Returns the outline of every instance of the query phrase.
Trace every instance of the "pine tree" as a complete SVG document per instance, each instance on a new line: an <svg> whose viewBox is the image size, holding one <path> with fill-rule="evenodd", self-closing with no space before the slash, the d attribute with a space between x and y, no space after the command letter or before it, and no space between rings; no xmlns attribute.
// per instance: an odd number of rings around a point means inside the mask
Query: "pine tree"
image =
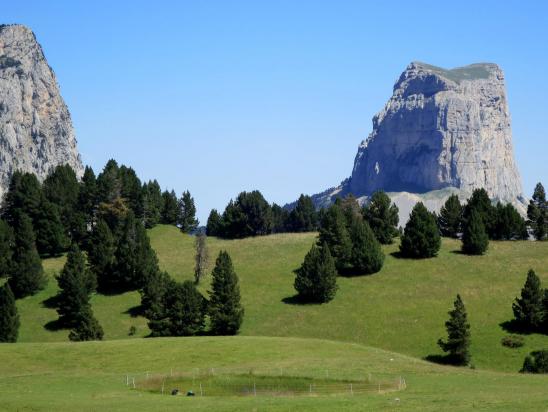
<svg viewBox="0 0 548 412"><path fill-rule="evenodd" d="M16 342L18 337L18 333L20 322L14 296L8 283L4 283L4 285L0 286L0 342Z"/></svg>
<svg viewBox="0 0 548 412"><path fill-rule="evenodd" d="M243 320L244 310L240 302L240 291L238 281L238 277L235 272L229 254L225 251L221 251L216 261L215 267L212 273L212 281L211 285L212 289L209 293L210 297L209 311L212 333L216 335L233 335L237 334Z"/></svg>
<svg viewBox="0 0 548 412"><path fill-rule="evenodd" d="M438 344L444 352L448 353L447 357L449 362L458 365L467 365L470 361L470 355L469 351L470 341L470 326L467 320L466 310L461 298L458 294L454 304L454 310L448 312L450 318L445 324L448 336L446 342L439 338Z"/></svg>
<svg viewBox="0 0 548 412"><path fill-rule="evenodd" d="M509 203L502 205L499 201L495 208L495 220L493 234L493 239L504 240L508 240L521 239L526 240L528 237L526 223L514 206Z"/></svg>
<svg viewBox="0 0 548 412"><path fill-rule="evenodd" d="M176 225L179 211L177 198L176 193L172 190L171 192L165 191L162 194L163 204L162 208L161 221L163 224Z"/></svg>
<svg viewBox="0 0 548 412"><path fill-rule="evenodd" d="M14 241L14 235L12 230L10 226L4 221L0 219L0 278L9 276L10 270L12 266L12 261Z"/></svg>
<svg viewBox="0 0 548 412"><path fill-rule="evenodd" d="M178 223L182 232L186 233L190 233L195 230L198 226L199 222L195 217L196 211L194 200L191 196L189 191L184 191L179 202L179 210Z"/></svg>
<svg viewBox="0 0 548 412"><path fill-rule="evenodd" d="M114 238L108 226L105 221L101 219L96 224L90 236L90 240L88 250L88 259L90 267L95 275L98 284L98 288L101 292L105 292L109 290L114 262L115 242Z"/></svg>
<svg viewBox="0 0 548 412"><path fill-rule="evenodd" d="M110 159L105 166L102 172L97 177L97 193L98 203L111 203L115 200L121 197L122 183L120 177L120 169L117 163L114 159Z"/></svg>
<svg viewBox="0 0 548 412"><path fill-rule="evenodd" d="M301 194L293 210L290 212L288 220L289 231L296 232L308 232L316 230L318 225L317 214L311 197Z"/></svg>
<svg viewBox="0 0 548 412"><path fill-rule="evenodd" d="M403 256L413 258L427 258L436 256L441 245L441 241L435 215L428 211L422 202L418 202L414 207L407 223L401 240L400 251Z"/></svg>
<svg viewBox="0 0 548 412"><path fill-rule="evenodd" d="M160 186L156 180L143 184L143 196L144 218L144 223L146 228L152 228L161 221L164 204L164 199L162 195Z"/></svg>
<svg viewBox="0 0 548 412"><path fill-rule="evenodd" d="M324 303L328 302L334 298L338 287L336 282L337 274L334 260L331 255L328 244L324 243L320 249L314 244L305 257L301 267L295 271L296 276L294 286L300 299L305 302Z"/></svg>
<svg viewBox="0 0 548 412"><path fill-rule="evenodd" d="M440 210L440 213L438 217L438 224L441 234L448 237L456 238L461 231L462 225L463 208L457 195L453 194L446 201Z"/></svg>
<svg viewBox="0 0 548 412"><path fill-rule="evenodd" d="M86 166L80 185L77 206L78 211L84 213L86 217L86 221L87 225L91 226L98 202L98 193L97 180L94 172L92 168L88 166Z"/></svg>
<svg viewBox="0 0 548 412"><path fill-rule="evenodd" d="M104 332L98 321L94 316L91 307L87 304L78 315L76 319L74 328L69 332L69 339L72 341L80 341L103 340Z"/></svg>
<svg viewBox="0 0 548 412"><path fill-rule="evenodd" d="M541 350L539 351L533 351L525 358L523 366L520 372L525 373L537 373L548 374L548 350Z"/></svg>
<svg viewBox="0 0 548 412"><path fill-rule="evenodd" d="M467 254L474 255L482 255L488 249L489 240L483 221L479 214L476 210L472 210L470 215L464 224L464 230L462 240L462 251Z"/></svg>
<svg viewBox="0 0 548 412"><path fill-rule="evenodd" d="M120 195L124 200L127 205L133 212L137 218L141 219L144 213L143 194L142 184L135 171L130 167L123 165L119 167L120 190ZM160 188L158 184L157 190L160 195Z"/></svg>
<svg viewBox="0 0 548 412"><path fill-rule="evenodd" d="M14 234L15 232L14 247L10 276L8 281L13 292L16 298L22 298L34 294L45 287L47 280L44 274L40 257L36 248L35 239L31 221L29 217L23 213L19 212L14 214Z"/></svg>
<svg viewBox="0 0 548 412"><path fill-rule="evenodd" d="M37 178L34 174L15 171L11 178L7 193L5 194L2 205L2 218L13 227L15 223L18 214L24 213L34 222L40 210L40 206L42 197L42 190L39 182Z"/></svg>
<svg viewBox="0 0 548 412"><path fill-rule="evenodd" d="M537 331L541 329L543 320L544 310L543 303L544 293L541 287L540 280L534 271L532 269L528 272L526 281L522 289L520 298L516 298L512 306L516 322L526 331Z"/></svg>
<svg viewBox="0 0 548 412"><path fill-rule="evenodd" d="M258 236L268 234L272 232L272 212L271 207L260 192L256 190L251 192L241 192L235 201L230 201L225 210L222 216L222 236L228 238L242 238L250 236Z"/></svg>
<svg viewBox="0 0 548 412"><path fill-rule="evenodd" d="M222 219L220 215L216 209L212 209L209 216L207 221L206 232L207 236L222 236Z"/></svg>
<svg viewBox="0 0 548 412"><path fill-rule="evenodd" d="M322 214L322 218L320 226L318 244L320 245L327 244L336 264L337 270L344 271L351 267L352 242L346 224L346 218L340 206L336 204L330 207L326 212Z"/></svg>
<svg viewBox="0 0 548 412"><path fill-rule="evenodd" d="M62 324L71 327L76 326L79 316L89 304L90 294L96 289L97 283L95 276L87 267L85 257L76 244L73 244L67 256L67 260L57 279L60 291L57 296L57 311L59 315L59 319Z"/></svg>
<svg viewBox="0 0 548 412"><path fill-rule="evenodd" d="M351 261L352 271L353 274L370 274L378 272L382 268L384 261L384 255L378 240L366 221L356 219L353 224L350 230L350 235L352 243Z"/></svg>
<svg viewBox="0 0 548 412"><path fill-rule="evenodd" d="M75 172L69 164L57 165L46 178L43 183L42 190L46 200L58 209L60 220L63 226L63 233L70 233L71 227L77 208L80 186ZM68 247L68 242L64 247Z"/></svg>
<svg viewBox="0 0 548 412"><path fill-rule="evenodd" d="M193 336L203 331L205 324L206 304L205 300L192 281L187 281L177 284L167 291L167 315L169 323L169 331L171 336Z"/></svg>
<svg viewBox="0 0 548 412"><path fill-rule="evenodd" d="M153 336L165 336L169 335L169 325L166 320L167 316L167 304L166 300L167 292L175 287L175 283L171 278L167 272L158 272L149 277L149 278L140 291L141 297L141 308L145 317L149 320L148 324Z"/></svg>
<svg viewBox="0 0 548 412"><path fill-rule="evenodd" d="M382 191L376 191L371 197L369 204L363 208L362 213L365 220L366 220L373 231L376 237L381 244L390 244L393 242L393 238L398 234L399 211L396 205L392 203L390 199L386 193Z"/></svg>
<svg viewBox="0 0 548 412"><path fill-rule="evenodd" d="M496 217L496 211L485 189L481 188L482 189L475 189L472 194L463 210L463 224L464 226L471 215L474 209L477 213L482 220L489 238L494 238L494 229Z"/></svg>
<svg viewBox="0 0 548 412"><path fill-rule="evenodd" d="M41 204L41 208L36 217L34 224L34 228L36 235L36 246L39 253L44 256L58 256L67 250L70 242L67 235L66 226L63 224L58 206L43 198ZM74 218L74 212L70 213Z"/></svg>
<svg viewBox="0 0 548 412"><path fill-rule="evenodd" d="M544 240L548 232L548 205L545 192L543 185L539 182L536 186L531 200L528 206L527 214L528 218L528 224L537 240Z"/></svg>
<svg viewBox="0 0 548 412"><path fill-rule="evenodd" d="M273 203L271 207L272 223L272 233L283 233L288 231L291 227L289 220L290 220L290 213L284 208L275 203Z"/></svg>
<svg viewBox="0 0 548 412"><path fill-rule="evenodd" d="M195 266L194 275L195 283L198 284L206 275L209 256L208 251L206 240L207 240L207 236L203 234L196 235L195 244L195 251L196 249L195 258Z"/></svg>

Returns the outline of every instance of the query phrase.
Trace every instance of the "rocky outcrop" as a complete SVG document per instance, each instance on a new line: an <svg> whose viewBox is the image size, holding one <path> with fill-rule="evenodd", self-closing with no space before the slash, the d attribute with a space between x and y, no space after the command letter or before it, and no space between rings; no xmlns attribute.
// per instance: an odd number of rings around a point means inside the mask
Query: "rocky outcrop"
<svg viewBox="0 0 548 412"><path fill-rule="evenodd" d="M44 178L52 168L60 164L70 164L78 174L82 173L82 164L77 149L75 136L69 112L60 94L59 89L54 73L48 65L41 48L31 30L21 25L0 25L0 32L0 196L5 191L12 173L16 170L35 173L40 179Z"/></svg>
<svg viewBox="0 0 548 412"><path fill-rule="evenodd" d="M393 94L384 108L373 119L373 131L359 147L351 177L336 188L315 196L317 204L329 203L334 197L351 193L365 199L376 190L390 191L395 199L400 192L406 192L409 196L403 196L408 203L413 199L422 199L427 192L436 191L433 209L445 199L441 194L455 192L444 188L454 188L464 199L475 188L485 188L493 199L514 203L522 210L523 204L521 180L513 155L511 127L503 73L496 64L475 64L464 67L448 70L422 63L414 62L407 67L394 86Z"/></svg>

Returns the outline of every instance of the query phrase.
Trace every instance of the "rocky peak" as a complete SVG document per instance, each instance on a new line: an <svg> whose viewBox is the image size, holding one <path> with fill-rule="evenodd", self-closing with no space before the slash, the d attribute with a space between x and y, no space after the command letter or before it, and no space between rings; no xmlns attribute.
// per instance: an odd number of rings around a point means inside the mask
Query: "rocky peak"
<svg viewBox="0 0 548 412"><path fill-rule="evenodd" d="M16 170L35 173L40 179L45 178L51 169L60 164L70 164L79 175L83 169L77 149L75 136L69 112L61 96L54 72L48 65L41 47L32 31L23 25L0 25L0 195L5 191L12 173Z"/></svg>

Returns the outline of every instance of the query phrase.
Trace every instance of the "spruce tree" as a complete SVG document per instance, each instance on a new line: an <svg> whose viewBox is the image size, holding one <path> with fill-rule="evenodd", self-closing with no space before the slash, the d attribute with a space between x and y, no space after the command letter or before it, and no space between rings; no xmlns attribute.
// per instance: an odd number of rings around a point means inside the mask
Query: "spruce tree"
<svg viewBox="0 0 548 412"><path fill-rule="evenodd" d="M338 204L333 204L328 210L323 213L319 231L318 245L327 244L334 259L337 270L343 272L351 267L352 242L346 224L346 219L342 209Z"/></svg>
<svg viewBox="0 0 548 412"><path fill-rule="evenodd" d="M205 300L192 281L184 281L186 282L176 284L168 290L166 299L167 305L167 316L169 324L169 334L172 336L193 336L203 331L205 324L206 304Z"/></svg>
<svg viewBox="0 0 548 412"><path fill-rule="evenodd" d="M450 318L445 324L448 336L446 342L439 338L438 344L444 352L448 353L447 358L450 363L457 365L467 365L470 361L470 355L469 351L470 341L470 326L467 320L467 315L465 307L459 294L454 303L454 309L448 312Z"/></svg>
<svg viewBox="0 0 548 412"><path fill-rule="evenodd" d="M163 224L176 225L179 211L178 206L178 202L176 194L173 190L171 192L165 191L162 194L163 203L161 217L161 221Z"/></svg>
<svg viewBox="0 0 548 412"><path fill-rule="evenodd" d="M190 233L195 230L198 226L199 222L195 217L196 211L194 200L189 191L184 191L179 202L179 210L178 223L180 228L182 232L186 233Z"/></svg>
<svg viewBox="0 0 548 412"><path fill-rule="evenodd" d="M467 254L474 255L482 255L488 249L489 239L483 221L479 214L476 210L472 210L468 218L464 224L464 230L462 240L462 251Z"/></svg>
<svg viewBox="0 0 548 412"><path fill-rule="evenodd" d="M441 234L447 237L456 238L461 231L462 227L462 222L463 208L457 195L453 194L446 201L440 210L438 218L438 224Z"/></svg>
<svg viewBox="0 0 548 412"><path fill-rule="evenodd" d="M275 203L273 203L271 207L272 223L272 233L283 233L288 231L291 226L289 221L290 219L290 213L284 208Z"/></svg>
<svg viewBox="0 0 548 412"><path fill-rule="evenodd" d="M44 256L58 256L67 250L70 242L67 235L68 231L62 221L59 207L43 197L41 204L41 208L36 217L34 224L34 228L36 235L36 246L39 253ZM71 216L74 217L75 213L71 212Z"/></svg>
<svg viewBox="0 0 548 412"><path fill-rule="evenodd" d="M378 272L382 268L384 261L384 256L379 242L367 222L357 218L350 229L350 235L352 243L351 261L352 271L353 274L370 274Z"/></svg>
<svg viewBox="0 0 548 412"><path fill-rule="evenodd" d="M502 205L499 201L495 208L495 220L493 234L494 239L502 240L527 239L528 237L526 223L514 206L509 203Z"/></svg>
<svg viewBox="0 0 548 412"><path fill-rule="evenodd" d="M14 296L8 283L4 283L4 285L0 286L0 342L16 342L18 337L18 333L20 322Z"/></svg>
<svg viewBox="0 0 548 412"><path fill-rule="evenodd" d="M115 240L108 226L105 221L101 219L96 224L91 234L88 249L88 261L91 269L97 279L98 289L102 292L109 291L114 261L115 245Z"/></svg>
<svg viewBox="0 0 548 412"><path fill-rule="evenodd" d="M544 297L544 292L541 287L540 280L534 271L532 269L528 272L526 281L522 289L520 298L516 298L512 306L516 322L524 331L537 331L541 329L543 320L544 312L543 301Z"/></svg>
<svg viewBox="0 0 548 412"><path fill-rule="evenodd" d="M523 366L520 372L525 373L537 373L548 374L548 350L541 350L539 351L533 351L525 358Z"/></svg>
<svg viewBox="0 0 548 412"><path fill-rule="evenodd" d="M31 219L31 223L35 221L40 209L42 194L42 190L39 182L37 178L34 174L16 171L12 175L9 186L2 203L2 218L8 222L13 227L18 213L24 213Z"/></svg>
<svg viewBox="0 0 548 412"><path fill-rule="evenodd" d="M538 240L544 240L548 232L548 205L545 192L543 185L539 182L535 187L534 192L527 209L528 222L527 222L533 233L534 237Z"/></svg>
<svg viewBox="0 0 548 412"><path fill-rule="evenodd" d="M160 186L156 180L143 184L143 198L144 220L144 224L146 228L152 228L161 221L164 204L164 199L162 195Z"/></svg>
<svg viewBox="0 0 548 412"><path fill-rule="evenodd" d="M330 253L328 245L325 242L320 248L314 244L305 257L301 267L295 271L296 276L294 285L299 297L303 302L324 303L328 302L334 298L338 287L336 282L337 274L334 260Z"/></svg>
<svg viewBox="0 0 548 412"><path fill-rule="evenodd" d="M13 227L15 235L14 246L10 276L8 281L13 292L16 298L22 298L34 294L45 287L47 280L44 274L40 257L36 248L35 239L31 221L29 217L23 213L19 212L14 214L14 223Z"/></svg>
<svg viewBox="0 0 548 412"><path fill-rule="evenodd" d="M206 233L209 236L215 236L219 237L222 236L222 220L221 216L216 209L212 209L207 220Z"/></svg>
<svg viewBox="0 0 548 412"><path fill-rule="evenodd" d="M9 275L12 265L12 261L14 241L14 236L13 231L9 225L4 221L0 219L0 279Z"/></svg>
<svg viewBox="0 0 548 412"><path fill-rule="evenodd" d="M86 166L80 185L77 204L77 209L86 216L86 225L91 226L98 202L98 195L97 180L94 172L92 168L88 166Z"/></svg>
<svg viewBox="0 0 548 412"><path fill-rule="evenodd" d="M132 210L136 217L143 218L144 211L143 198L143 190L141 182L132 168L122 165L119 169L120 191L120 195L124 200L128 207ZM160 195L160 188L158 184L157 188L158 196Z"/></svg>
<svg viewBox="0 0 548 412"><path fill-rule="evenodd" d="M114 159L110 159L105 166L102 172L97 177L97 198L99 203L111 203L116 199L121 197L122 183L120 177L120 169L117 163Z"/></svg>
<svg viewBox="0 0 548 412"><path fill-rule="evenodd" d="M69 339L72 341L80 341L103 340L104 332L98 321L94 316L91 308L88 304L76 317L75 325L69 334Z"/></svg>
<svg viewBox="0 0 548 412"><path fill-rule="evenodd" d="M401 239L400 250L401 254L405 257L414 258L429 258L437 255L441 245L441 241L435 215L428 211L422 202L418 202L414 207L404 230L404 233Z"/></svg>
<svg viewBox="0 0 548 412"><path fill-rule="evenodd" d="M289 231L296 232L308 232L316 230L318 225L317 214L311 197L301 194L293 210L290 212L288 220Z"/></svg>
<svg viewBox="0 0 548 412"><path fill-rule="evenodd" d="M486 232L491 239L494 235L494 229L496 218L496 211L485 189L481 188L482 189L475 189L472 194L463 210L463 224L464 226L470 217L473 210L474 210L478 213L484 224Z"/></svg>
<svg viewBox="0 0 548 412"><path fill-rule="evenodd" d="M244 311L240 301L240 291L238 281L238 277L235 272L229 254L225 251L221 251L216 261L215 267L212 273L212 278L210 295L209 310L212 333L216 335L233 335L237 334L243 320Z"/></svg>
<svg viewBox="0 0 548 412"><path fill-rule="evenodd" d="M165 336L169 335L169 323L167 320L167 303L166 298L168 291L173 289L176 284L171 278L167 272L158 272L149 277L149 278L140 291L141 297L141 308L145 317L149 320L148 325L151 331L152 336Z"/></svg>
<svg viewBox="0 0 548 412"><path fill-rule="evenodd" d="M70 327L75 327L80 315L89 304L90 294L95 290L97 285L95 275L87 268L85 257L76 244L73 244L67 256L67 260L62 270L57 278L58 285L60 290L57 296L57 311L59 315L59 321L64 325Z"/></svg>
<svg viewBox="0 0 548 412"><path fill-rule="evenodd" d="M387 194L383 191L376 191L371 197L369 204L363 208L362 213L365 220L366 220L373 231L376 237L381 244L391 244L394 238L398 233L397 229L399 220L399 211L396 205L392 203Z"/></svg>
<svg viewBox="0 0 548 412"><path fill-rule="evenodd" d="M77 211L77 206L79 194L80 186L75 172L69 164L57 165L46 178L43 184L42 189L46 200L58 209L60 220L63 226L63 232L68 234L71 230L71 224L73 223L74 215ZM67 243L64 248L68 247Z"/></svg>

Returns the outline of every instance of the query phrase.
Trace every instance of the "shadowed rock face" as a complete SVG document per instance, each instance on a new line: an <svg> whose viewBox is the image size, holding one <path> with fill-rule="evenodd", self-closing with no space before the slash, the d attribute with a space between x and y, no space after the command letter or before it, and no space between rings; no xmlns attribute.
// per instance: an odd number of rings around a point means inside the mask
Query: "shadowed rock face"
<svg viewBox="0 0 548 412"><path fill-rule="evenodd" d="M469 192L476 188L485 188L492 197L511 203L522 195L521 181L514 159L509 114L503 73L495 64L476 64L451 70L446 70L421 63L411 63L396 82L392 96L382 111L373 118L373 131L359 147L349 185L349 191L357 195L367 195L379 189L392 192L404 191L418 193L453 187Z"/></svg>
<svg viewBox="0 0 548 412"><path fill-rule="evenodd" d="M69 112L61 96L54 73L48 65L41 48L31 30L21 25L0 25L0 196L6 190L12 173L16 170L35 173L40 179L45 178L51 169L60 164L70 164L80 176L83 168L76 144L76 140Z"/></svg>

